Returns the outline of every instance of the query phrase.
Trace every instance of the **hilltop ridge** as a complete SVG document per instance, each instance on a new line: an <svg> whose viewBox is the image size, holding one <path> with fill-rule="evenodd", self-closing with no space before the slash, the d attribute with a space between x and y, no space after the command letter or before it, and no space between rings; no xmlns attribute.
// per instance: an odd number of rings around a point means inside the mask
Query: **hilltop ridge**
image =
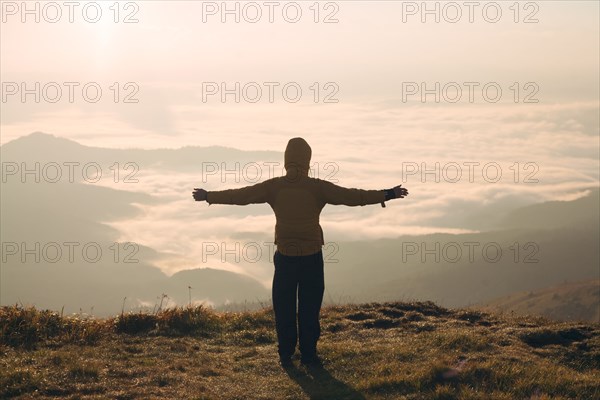
<svg viewBox="0 0 600 400"><path fill-rule="evenodd" d="M221 313L203 307L166 309L154 314L125 314L105 319L90 319L12 306L0 308L0 397L135 399L139 398L258 399L593 399L600 393L600 324L552 322L542 318L511 317L470 310L442 308L431 302L389 302L324 307L322 311L322 334L318 349L325 362L323 369L304 368L294 359L294 368L285 371L277 363L275 333L271 308L251 312Z"/></svg>

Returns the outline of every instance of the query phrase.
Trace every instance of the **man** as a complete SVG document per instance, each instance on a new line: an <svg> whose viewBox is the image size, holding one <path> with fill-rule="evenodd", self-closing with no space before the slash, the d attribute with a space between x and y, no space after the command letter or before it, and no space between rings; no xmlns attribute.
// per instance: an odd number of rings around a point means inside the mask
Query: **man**
<svg viewBox="0 0 600 400"><path fill-rule="evenodd" d="M324 292L324 279L322 247L324 243L323 232L319 223L320 212L326 204L354 206L380 203L384 206L384 201L409 195L407 190L400 185L388 190L368 190L344 188L327 181L308 177L312 149L304 139L298 137L289 140L284 155L286 175L243 188L208 192L202 189L194 189L193 196L196 201L206 201L210 204L228 204L243 205L268 202L276 215L275 237L276 251L274 255L275 272L272 289L272 297L278 340L278 352L282 366L290 366L292 357L295 351L299 330L299 344L302 364L318 366L321 362L317 354L317 342L320 336L319 316ZM296 303L298 299L298 313L296 316ZM298 331L296 324L298 318Z"/></svg>

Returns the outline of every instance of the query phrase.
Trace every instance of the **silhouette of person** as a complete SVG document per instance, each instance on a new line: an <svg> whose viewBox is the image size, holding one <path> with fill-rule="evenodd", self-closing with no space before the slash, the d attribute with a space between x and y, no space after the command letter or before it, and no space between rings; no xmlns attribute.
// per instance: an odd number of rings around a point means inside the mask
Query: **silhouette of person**
<svg viewBox="0 0 600 400"><path fill-rule="evenodd" d="M261 203L268 203L274 211L276 218L275 233L274 276L272 288L272 297L278 341L278 352L282 366L289 366L299 337L299 347L302 363L312 365L322 363L317 354L317 342L320 336L319 316L324 292L324 263L322 249L324 242L323 232L319 222L320 213L326 204L355 206L381 203L384 208L384 201L407 196L409 192L400 185L388 190L367 190L341 187L328 181L308 176L310 161L312 153L310 146L303 138L297 137L289 140L284 155L285 176L272 178L257 184L236 189L208 192L202 189L194 188L193 197L196 201L206 201L210 204L222 204L243 205Z"/></svg>

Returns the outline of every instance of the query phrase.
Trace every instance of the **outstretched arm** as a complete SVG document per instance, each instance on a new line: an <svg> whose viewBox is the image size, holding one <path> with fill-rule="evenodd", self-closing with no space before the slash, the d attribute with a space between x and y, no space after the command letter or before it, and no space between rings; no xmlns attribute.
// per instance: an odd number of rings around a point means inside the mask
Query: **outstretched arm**
<svg viewBox="0 0 600 400"><path fill-rule="evenodd" d="M395 198L402 198L408 194L407 190L400 185L388 190L367 190L341 187L330 182L325 182L323 188L323 192L326 203L335 205L362 206L369 204L375 204L380 203L383 205L385 201Z"/></svg>
<svg viewBox="0 0 600 400"><path fill-rule="evenodd" d="M202 201L206 200L209 204L223 204L242 205L262 203L267 202L267 191L266 182L262 182L257 184L237 189L232 189L220 191L211 191L209 192L203 189L195 188L192 194L194 199L197 201Z"/></svg>

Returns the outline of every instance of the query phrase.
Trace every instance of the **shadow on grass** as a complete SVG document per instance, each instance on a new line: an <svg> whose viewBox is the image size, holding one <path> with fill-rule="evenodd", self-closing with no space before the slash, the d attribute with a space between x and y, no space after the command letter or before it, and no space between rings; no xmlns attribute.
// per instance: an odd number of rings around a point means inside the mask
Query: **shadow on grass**
<svg viewBox="0 0 600 400"><path fill-rule="evenodd" d="M336 399L343 400L367 400L362 394L346 384L332 376L324 367L307 367L306 370L292 366L284 369L291 379L295 381L309 397L312 400Z"/></svg>

